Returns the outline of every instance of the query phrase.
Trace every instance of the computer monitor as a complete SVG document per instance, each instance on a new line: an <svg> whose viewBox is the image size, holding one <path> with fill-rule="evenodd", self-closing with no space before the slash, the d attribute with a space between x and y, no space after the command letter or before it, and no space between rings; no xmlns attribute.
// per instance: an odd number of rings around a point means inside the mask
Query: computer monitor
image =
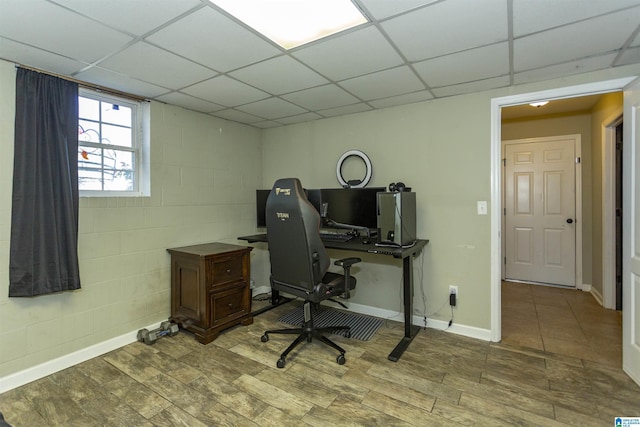
<svg viewBox="0 0 640 427"><path fill-rule="evenodd" d="M377 193L385 191L384 187L374 187L370 188L347 188L321 189L320 192L321 201L320 206L326 205L326 218L337 223L373 229L377 229Z"/></svg>
<svg viewBox="0 0 640 427"><path fill-rule="evenodd" d="M266 203L271 190L267 189L256 189L256 226L259 228L266 228ZM315 207L318 212L320 211L321 190L309 190L305 189L305 193L307 197L311 204Z"/></svg>
<svg viewBox="0 0 640 427"><path fill-rule="evenodd" d="M256 192L256 226L259 228L266 228L266 202L271 190L257 189Z"/></svg>

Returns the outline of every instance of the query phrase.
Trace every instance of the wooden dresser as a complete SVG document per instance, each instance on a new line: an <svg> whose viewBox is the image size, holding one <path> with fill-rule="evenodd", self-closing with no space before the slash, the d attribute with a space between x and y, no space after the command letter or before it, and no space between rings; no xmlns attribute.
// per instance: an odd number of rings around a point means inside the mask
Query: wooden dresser
<svg viewBox="0 0 640 427"><path fill-rule="evenodd" d="M250 252L254 248L221 243L204 244L168 249L171 256L171 320L179 324L183 328L193 332L200 343L207 344L214 340L222 330L238 324L248 325L253 323L251 312L250 268Z"/></svg>

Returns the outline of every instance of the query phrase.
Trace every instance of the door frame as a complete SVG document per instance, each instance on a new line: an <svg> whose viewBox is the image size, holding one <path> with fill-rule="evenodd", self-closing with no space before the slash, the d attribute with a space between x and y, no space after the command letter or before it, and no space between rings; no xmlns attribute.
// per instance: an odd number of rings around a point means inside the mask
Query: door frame
<svg viewBox="0 0 640 427"><path fill-rule="evenodd" d="M623 78L533 92L494 98L490 99L491 131L490 163L491 177L490 183L491 191L491 266L490 270L491 280L491 342L501 342L501 261L503 257L501 247L502 239L501 235L502 219L501 205L502 201L501 144L501 108L528 103L541 100L553 100L618 91L623 90L625 86L635 80L638 76Z"/></svg>
<svg viewBox="0 0 640 427"><path fill-rule="evenodd" d="M616 157L615 139L616 135L616 127L623 122L623 110L622 105L617 111L605 119L602 128L603 151L602 166L603 174L602 179L603 207L602 252L603 256L602 265L602 306L608 309L616 309L616 303L616 224L615 201L616 169L615 165Z"/></svg>
<svg viewBox="0 0 640 427"><path fill-rule="evenodd" d="M575 288L587 291L590 291L590 286L586 286L582 283L583 273L582 275L583 255L582 247L583 237L583 233L582 222L583 218L582 205L582 161L574 163L575 195L574 199L575 205L575 269L574 273L575 283ZM574 154L576 158L582 159L582 139L580 134L570 134L568 135L554 135L542 137L536 137L501 141L501 159L505 158L504 150L507 144L517 144L547 142L551 140L566 139L574 139ZM501 245L503 257L506 249L506 225L504 221L501 221ZM501 188L502 194L500 198L504 208L505 177L502 176ZM505 278L505 263L502 261L501 280Z"/></svg>

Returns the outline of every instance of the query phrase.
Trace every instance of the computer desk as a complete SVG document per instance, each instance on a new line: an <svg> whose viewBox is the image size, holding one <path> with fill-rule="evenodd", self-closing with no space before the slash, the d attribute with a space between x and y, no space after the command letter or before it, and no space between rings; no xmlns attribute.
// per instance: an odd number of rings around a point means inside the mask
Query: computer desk
<svg viewBox="0 0 640 427"><path fill-rule="evenodd" d="M403 293L404 315L404 336L389 355L388 359L392 361L397 362L416 335L421 327L412 324L413 308L413 260L422 250L429 241L421 239L417 240L413 246L407 248L379 247L372 243L367 244L363 243L361 238L355 238L347 242L323 240L325 247L329 249L370 253L380 255L391 256L398 259L402 259L403 269ZM243 240L250 243L261 242L268 242L267 234L259 234L254 235L238 237L239 240Z"/></svg>

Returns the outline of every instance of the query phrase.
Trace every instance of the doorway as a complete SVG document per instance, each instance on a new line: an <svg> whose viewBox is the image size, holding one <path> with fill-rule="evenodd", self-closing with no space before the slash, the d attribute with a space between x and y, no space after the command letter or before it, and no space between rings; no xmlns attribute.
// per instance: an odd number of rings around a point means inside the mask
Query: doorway
<svg viewBox="0 0 640 427"><path fill-rule="evenodd" d="M621 344L621 315L602 309L602 298L596 298L589 292L576 292L575 288L591 291L592 276L597 275L598 296L602 287L602 271L593 267L594 260L604 259L601 234L602 211L604 184L594 186L593 182L602 183L608 171L601 153L607 143L605 134L600 132L599 122L612 127L609 106L616 102L622 109L622 93L600 94L555 101L548 104L554 107L541 114L544 110L526 105L534 114L509 119L511 107L504 108L503 133L503 195L504 199L503 224L503 254L505 261L502 305L503 309L502 323L504 343L529 343L539 349L574 356L582 355L593 360L605 355L604 351L596 352L591 348L597 340L600 347L612 349L609 355L613 360L620 360ZM535 313L529 322L529 330L523 329L523 323L514 317L514 304L518 309ZM510 283L514 279L534 286L519 286L529 293L514 292L518 285ZM541 284L573 288L566 291L536 286ZM593 313L594 317L586 322L583 313ZM585 254L584 282L582 263L583 247ZM593 329L591 322L596 322L601 329ZM554 132L576 133L553 136ZM538 259L527 259L528 253ZM583 165L587 169L583 180ZM583 230L586 244L582 245ZM515 136L521 139L507 139Z"/></svg>
<svg viewBox="0 0 640 427"><path fill-rule="evenodd" d="M502 138L501 123L503 107L522 105L542 99L553 100L619 91L626 87L635 77L631 77L561 88L491 99L491 175L492 179L491 218L491 330L491 340L498 343L502 337L501 323L502 319L501 295L503 255L501 247L502 243L502 190L501 186L502 178L501 144Z"/></svg>
<svg viewBox="0 0 640 427"><path fill-rule="evenodd" d="M622 168L623 160L623 123L619 123L616 127L615 134L615 178L615 201L614 205L615 213L615 240L616 244L615 277L616 301L616 310L622 310L622 300L623 296L622 289L622 265L623 253L622 246L623 226L622 222L623 198Z"/></svg>
<svg viewBox="0 0 640 427"><path fill-rule="evenodd" d="M603 210L602 214L603 220L603 264L602 268L603 282L602 303L605 308L622 310L622 262L623 256L622 247L623 233L622 224L623 188L622 184L623 178L623 121L622 112L612 114L605 123L603 130L605 143L603 149Z"/></svg>

